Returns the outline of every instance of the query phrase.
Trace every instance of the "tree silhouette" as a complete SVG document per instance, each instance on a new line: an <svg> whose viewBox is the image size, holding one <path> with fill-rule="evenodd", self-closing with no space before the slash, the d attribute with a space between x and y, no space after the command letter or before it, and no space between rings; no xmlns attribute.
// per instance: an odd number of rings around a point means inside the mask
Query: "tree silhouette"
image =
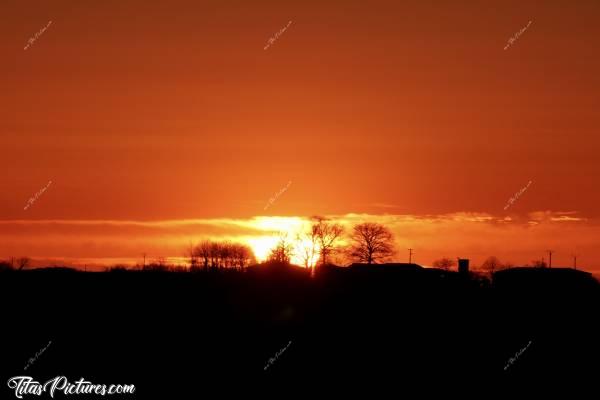
<svg viewBox="0 0 600 400"><path fill-rule="evenodd" d="M313 217L314 223L314 228L316 232L317 241L319 245L321 256L321 264L323 265L327 264L328 257L335 249L335 245L342 235L344 230L340 224L328 222L328 220L324 217L316 216Z"/></svg>
<svg viewBox="0 0 600 400"><path fill-rule="evenodd" d="M186 254L189 258L190 262L190 271L194 271L198 269L197 260L198 255L196 251L196 247L192 245L191 241L186 252Z"/></svg>
<svg viewBox="0 0 600 400"><path fill-rule="evenodd" d="M268 257L268 261L273 262L285 264L289 264L291 258L293 254L293 247L291 243L287 239L287 235L280 233L279 240L276 246L271 251Z"/></svg>
<svg viewBox="0 0 600 400"><path fill-rule="evenodd" d="M230 245L231 247L231 253L233 266L237 268L242 269L248 264L255 262L255 258L251 248L249 246L237 243L234 243Z"/></svg>
<svg viewBox="0 0 600 400"><path fill-rule="evenodd" d="M391 231L383 225L376 223L363 223L355 226L350 237L352 243L349 249L349 254L351 258L359 262L365 262L369 264L388 259L394 254L394 240Z"/></svg>
<svg viewBox="0 0 600 400"><path fill-rule="evenodd" d="M231 267L231 243L229 242L222 242L224 243L219 243L218 252L219 266L225 268Z"/></svg>
<svg viewBox="0 0 600 400"><path fill-rule="evenodd" d="M501 263L499 259L498 258L494 256L490 256L485 260L481 266L482 269L489 272L492 277L494 273L494 272L501 267Z"/></svg>
<svg viewBox="0 0 600 400"><path fill-rule="evenodd" d="M17 260L18 270L21 270L25 268L29 265L30 261L31 260L27 257L22 257L18 259Z"/></svg>
<svg viewBox="0 0 600 400"><path fill-rule="evenodd" d="M202 261L205 270L208 270L209 266L209 262L211 257L211 247L212 245L210 241L204 240L195 246L194 250L196 257L199 257Z"/></svg>
<svg viewBox="0 0 600 400"><path fill-rule="evenodd" d="M257 261L251 248L247 245L238 243L227 242L216 242L204 240L193 248L194 257L198 257L203 266L204 270L211 268L217 269L224 268L237 268L241 269ZM198 264L198 259L195 263Z"/></svg>
<svg viewBox="0 0 600 400"><path fill-rule="evenodd" d="M515 267L515 265L511 262L506 262L502 264L502 269L510 269Z"/></svg>
<svg viewBox="0 0 600 400"><path fill-rule="evenodd" d="M444 257L433 262L433 267L443 269L447 271L452 267L456 265L456 262L452 259Z"/></svg>
<svg viewBox="0 0 600 400"><path fill-rule="evenodd" d="M546 268L547 266L546 262L542 259L543 260L532 260L532 266L536 268Z"/></svg>
<svg viewBox="0 0 600 400"><path fill-rule="evenodd" d="M210 245L209 251L211 262L211 268L214 268L219 269L221 265L220 258L219 258L221 254L221 246L220 244L215 242L211 242Z"/></svg>
<svg viewBox="0 0 600 400"><path fill-rule="evenodd" d="M318 242L317 225L311 225L309 230L304 233L298 234L296 239L298 243L297 247L299 255L301 258L306 268L314 268L315 260L318 256L319 251L318 248Z"/></svg>
<svg viewBox="0 0 600 400"><path fill-rule="evenodd" d="M169 271L170 269L167 260L163 257L159 257L154 260L154 261L149 263L149 264L143 266L142 269L143 271L164 272Z"/></svg>

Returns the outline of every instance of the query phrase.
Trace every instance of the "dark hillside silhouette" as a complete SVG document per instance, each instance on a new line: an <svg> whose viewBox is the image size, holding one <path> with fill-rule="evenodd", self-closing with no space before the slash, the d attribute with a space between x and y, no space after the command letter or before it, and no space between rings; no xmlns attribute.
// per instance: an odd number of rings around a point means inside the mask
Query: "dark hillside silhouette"
<svg viewBox="0 0 600 400"><path fill-rule="evenodd" d="M415 264L396 263L379 265L353 264L350 268L322 267L313 277L308 269L274 261L244 269L216 269L204 272L137 271L118 269L104 273L86 273L65 268L36 270L6 271L0 274L0 300L5 304L15 304L15 298L22 309L37 310L34 318L16 318L4 332L5 342L13 345L4 348L2 379L15 375L39 344L52 339L52 346L28 371L35 376L76 375L122 377L137 384L141 399L157 392L170 393L169 379L182 379L181 392L193 393L193 382L202 382L203 387L217 386L223 381L288 382L314 374L304 385L316 384L326 377L352 379L358 384L393 387L399 376L408 381L426 376L435 379L486 379L498 385L525 378L533 382L558 376L564 383L590 375L599 354L598 329L595 325L600 293L597 282L586 272L562 269L536 269L516 268L495 273L492 286L477 275L425 268ZM505 371L506 362L531 339L532 345ZM288 348L264 371L265 363L292 341ZM230 385L220 390L236 390Z"/></svg>

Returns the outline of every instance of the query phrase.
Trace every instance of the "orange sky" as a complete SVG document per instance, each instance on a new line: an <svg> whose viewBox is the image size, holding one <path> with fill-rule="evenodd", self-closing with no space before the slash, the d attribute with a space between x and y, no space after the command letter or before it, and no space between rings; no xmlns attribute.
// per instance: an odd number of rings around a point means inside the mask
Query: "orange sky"
<svg viewBox="0 0 600 400"><path fill-rule="evenodd" d="M555 265L570 265L570 253L580 253L579 264L600 271L598 178L600 71L598 51L600 4L596 1L550 1L428 2L340 1L318 2L179 1L27 2L6 0L2 1L0 84L0 145L3 157L0 199L0 258L25 255L41 258L133 258L152 247L162 256L180 256L177 244L212 233L206 224L193 225L182 233L164 221L217 220L253 221L253 217L367 214L393 225L399 239L399 248L414 247L424 265L441 256L481 258L493 254L521 265L541 256L548 247L556 251ZM157 223L165 236L131 228L127 221ZM291 181L291 186L265 211L265 203ZM531 180L531 186L505 211L506 203ZM22 208L51 180L52 184L26 211ZM100 221L122 221L106 231ZM506 51L503 47L532 21ZM27 50L23 47L52 21ZM464 216L485 216L486 220L465 220ZM287 26L266 51L268 41ZM226 231L229 237L248 234Z"/></svg>

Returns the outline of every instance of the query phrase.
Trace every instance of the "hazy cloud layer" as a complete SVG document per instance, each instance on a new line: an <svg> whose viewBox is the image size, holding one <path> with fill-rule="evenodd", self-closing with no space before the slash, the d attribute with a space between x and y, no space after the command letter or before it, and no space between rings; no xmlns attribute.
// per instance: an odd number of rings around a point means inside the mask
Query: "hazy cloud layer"
<svg viewBox="0 0 600 400"><path fill-rule="evenodd" d="M598 267L597 243L600 236L600 227L593 221L580 216L575 212L536 211L523 216L516 215L500 217L482 213L457 213L441 215L390 215L350 214L330 216L344 225L349 230L354 224L366 221L379 222L389 227L395 233L398 252L397 261L406 261L407 255L405 249L413 248L415 261L428 266L435 259L445 256L470 258L476 266L487 256L496 255L502 260L522 265L545 256L547 248L554 250L553 262L555 266L570 266L572 262L571 254L578 253L578 265L590 271ZM188 244L207 238L249 242L258 238L275 237L279 231L289 231L292 235L306 227L309 222L308 217L255 217L248 219L209 219L146 221L94 221L90 220L0 221L0 258L25 255L42 260L67 258L74 262L79 259L106 259L107 264L115 260L137 262L145 251L150 257L183 257Z"/></svg>

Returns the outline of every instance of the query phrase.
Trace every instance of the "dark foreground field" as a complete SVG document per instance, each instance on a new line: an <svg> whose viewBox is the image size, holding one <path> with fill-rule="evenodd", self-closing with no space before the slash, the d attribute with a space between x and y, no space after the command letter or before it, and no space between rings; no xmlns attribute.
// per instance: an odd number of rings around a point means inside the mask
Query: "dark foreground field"
<svg viewBox="0 0 600 400"><path fill-rule="evenodd" d="M312 278L301 270L273 267L243 272L186 273L137 272L86 273L56 270L15 271L0 273L0 298L3 310L0 355L0 399L16 398L5 382L12 376L26 375L42 382L63 374L73 383L81 377L94 383L136 385L136 393L122 398L220 398L231 392L249 394L259 390L277 390L281 398L302 389L317 395L324 387L345 392L360 387L374 393L380 389L403 395L415 387L423 393L433 390L488 390L489 394L517 384L531 387L597 387L600 366L599 289L592 277L567 271L536 270L498 276L494 284L449 273L373 269L325 269ZM28 360L45 348L25 372ZM101 396L72 395L68 398L105 398ZM23 398L49 398L47 394L41 397L29 395ZM207 395L219 391L222 396Z"/></svg>

